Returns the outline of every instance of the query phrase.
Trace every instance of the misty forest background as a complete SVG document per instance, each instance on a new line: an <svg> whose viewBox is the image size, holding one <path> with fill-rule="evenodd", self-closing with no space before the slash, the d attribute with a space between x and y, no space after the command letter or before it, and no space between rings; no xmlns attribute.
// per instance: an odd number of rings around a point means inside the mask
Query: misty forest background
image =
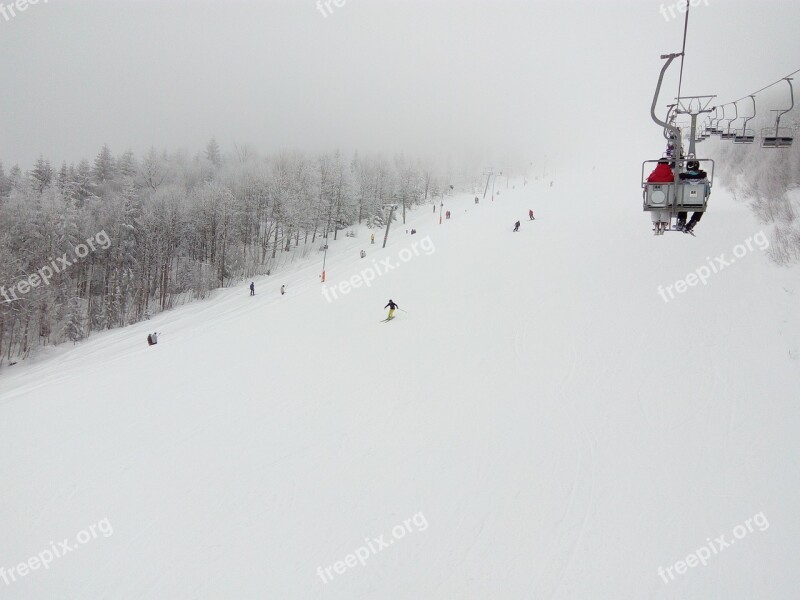
<svg viewBox="0 0 800 600"><path fill-rule="evenodd" d="M83 339L97 331L127 326L185 302L205 298L212 289L233 285L257 275L269 275L287 264L319 251L355 223L377 228L385 226L384 204L398 203L397 220L403 220L405 210L452 192L482 188L479 165L441 165L399 157L344 155L337 152L310 157L297 152L262 157L245 147L225 156L214 139L197 155L151 151L139 160L130 150L116 158L106 145L93 160L54 169L44 156L26 173L15 165L7 171L0 162L0 285L8 290L66 252L72 257L75 247L105 230L112 243L108 249L99 249L53 277L49 285L36 287L9 303L0 296L0 367L26 357L42 346ZM770 226L770 259L785 267L800 262L800 143L784 151L714 141L715 147L699 147L699 154L717 159L717 176L752 207L761 222ZM638 205L638 196L634 193L631 206Z"/></svg>
<svg viewBox="0 0 800 600"><path fill-rule="evenodd" d="M7 291L65 253L74 258L74 248L104 230L112 243L107 249L98 249L54 276L48 286L39 285L9 303L0 295L0 366L26 357L41 346L84 339L95 331L123 327L193 299L204 299L212 289L229 286L258 275L269 275L289 262L306 257L338 239L353 224L384 227L385 203L398 203L395 219L403 222L405 210L458 189L473 189L481 180L480 169L460 171L399 157L345 157L338 152L309 157L300 153L285 153L263 158L247 148L237 148L231 156L224 155L213 138L202 152L193 157L182 151L172 154L151 150L141 161L129 151L116 158L106 145L93 160L54 169L44 156L26 174L16 165L7 171L0 162L0 285Z"/></svg>

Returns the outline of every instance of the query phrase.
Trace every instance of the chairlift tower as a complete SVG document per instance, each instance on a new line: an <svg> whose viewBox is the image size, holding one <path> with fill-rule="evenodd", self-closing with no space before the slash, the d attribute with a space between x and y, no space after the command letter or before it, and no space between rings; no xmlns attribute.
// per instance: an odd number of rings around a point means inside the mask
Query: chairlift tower
<svg viewBox="0 0 800 600"><path fill-rule="evenodd" d="M390 228L393 218L394 213L398 206L396 203L394 204L387 204L383 206L384 211L389 210L389 216L387 222L383 244L382 248L385 248L388 238Z"/></svg>
<svg viewBox="0 0 800 600"><path fill-rule="evenodd" d="M705 96L693 96L677 98L676 115L685 114L689 115L691 120L690 126L689 145L687 156L696 157L695 149L697 125L697 117L701 114L710 113L714 111L714 107L707 108L716 95L707 95ZM680 159L680 153L676 156Z"/></svg>
<svg viewBox="0 0 800 600"><path fill-rule="evenodd" d="M484 174L487 177L485 189L483 196L483 199L485 199L489 184L490 181L493 176L493 168L489 167L491 168L487 168Z"/></svg>

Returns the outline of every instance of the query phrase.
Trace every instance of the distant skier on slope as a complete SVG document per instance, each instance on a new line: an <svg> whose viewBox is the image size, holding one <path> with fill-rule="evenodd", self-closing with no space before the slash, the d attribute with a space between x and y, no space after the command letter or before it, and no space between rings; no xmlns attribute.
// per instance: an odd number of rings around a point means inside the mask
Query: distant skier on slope
<svg viewBox="0 0 800 600"><path fill-rule="evenodd" d="M285 295L285 285L282 285L280 291L280 292L282 296Z"/></svg>
<svg viewBox="0 0 800 600"><path fill-rule="evenodd" d="M520 221L517 221L513 230L513 232L518 232L521 224Z"/></svg>
<svg viewBox="0 0 800 600"><path fill-rule="evenodd" d="M532 209L529 209L529 219L531 220L535 220L535 218Z"/></svg>
<svg viewBox="0 0 800 600"><path fill-rule="evenodd" d="M157 344L158 332L155 332L151 334L148 334L147 338L148 346L152 346Z"/></svg>
<svg viewBox="0 0 800 600"><path fill-rule="evenodd" d="M390 309L388 315L387 320L390 320L394 318L394 313L396 309L399 309L399 306L390 299L388 303L384 308L388 308Z"/></svg>
<svg viewBox="0 0 800 600"><path fill-rule="evenodd" d="M254 296L255 294L255 289L254 282L251 282L250 287L250 296Z"/></svg>

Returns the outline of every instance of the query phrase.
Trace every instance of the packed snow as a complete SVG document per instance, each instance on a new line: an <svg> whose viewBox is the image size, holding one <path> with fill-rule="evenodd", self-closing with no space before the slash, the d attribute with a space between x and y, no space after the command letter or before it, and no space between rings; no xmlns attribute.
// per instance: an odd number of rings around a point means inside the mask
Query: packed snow
<svg viewBox="0 0 800 600"><path fill-rule="evenodd" d="M499 194L465 193L444 199L452 218L440 221L429 203L393 224L385 250L382 231L359 228L329 245L325 285L321 284L322 253L296 267L256 280L252 298L246 281L211 298L14 366L0 380L0 477L3 482L0 557L0 596L7 598L219 599L401 598L696 599L793 598L797 595L800 486L800 327L798 270L780 269L768 261L761 224L718 183L695 238L676 232L655 238L636 191L589 173L497 181ZM402 309L385 324L389 298ZM148 348L145 336L160 331L159 344Z"/></svg>

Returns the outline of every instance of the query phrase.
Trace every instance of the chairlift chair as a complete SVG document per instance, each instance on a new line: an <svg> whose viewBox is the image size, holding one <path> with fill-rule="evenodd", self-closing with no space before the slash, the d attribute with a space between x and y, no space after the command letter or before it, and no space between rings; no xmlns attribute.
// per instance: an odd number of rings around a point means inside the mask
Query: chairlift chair
<svg viewBox="0 0 800 600"><path fill-rule="evenodd" d="M643 208L644 212L667 213L670 221L680 212L705 212L712 187L714 171L714 161L710 159L697 159L692 145L687 149L686 156L682 156L681 133L674 120L670 119L673 113L671 109L666 120L662 120L657 117L655 111L665 73L673 61L680 55L675 52L661 57L667 60L662 67L651 106L651 118L658 125L663 128L665 137L676 140L674 155L667 159L647 160L642 163L641 182L643 197ZM688 107L681 108L681 114L689 114L691 118L691 138L698 138L695 130L697 114L711 111L705 109L714 96L693 97L699 101L698 108L693 110L690 98ZM680 175L686 172L686 166L689 161L696 161L707 174L703 179L681 179ZM667 172L663 181L648 181L658 163L668 167L672 181L668 181ZM664 233L664 219L654 220L656 236ZM682 100L678 99L679 107ZM679 113L677 108L674 113Z"/></svg>
<svg viewBox="0 0 800 600"><path fill-rule="evenodd" d="M720 138L724 140L733 140L735 137L735 130L732 130L731 127L732 122L738 119L738 106L734 101L735 115L732 119L728 119L728 124L726 129L720 134Z"/></svg>
<svg viewBox="0 0 800 600"><path fill-rule="evenodd" d="M776 112L775 127L767 128L762 129L762 148L787 148L791 146L793 142L793 129L786 127L780 127L780 120L782 116L790 111L794 108L794 100L793 93L792 78L788 77L784 79L789 83L791 104L788 109L774 109L770 112Z"/></svg>
<svg viewBox="0 0 800 600"><path fill-rule="evenodd" d="M699 159L692 156L671 162L677 165L673 172L684 172L686 163L693 161L698 162L702 170L706 171L708 177L704 180L680 180L677 176L673 182L647 182L648 175L647 166L651 165L653 169L659 160L648 160L642 163L643 211L668 211L674 216L679 212L705 212L713 183L715 164L713 159Z"/></svg>
<svg viewBox="0 0 800 600"><path fill-rule="evenodd" d="M756 107L755 98L752 94L750 97L753 104L753 114L744 120L742 129L737 130L733 140L735 144L747 144L754 143L755 139L755 135L753 130L747 128L747 123L756 116Z"/></svg>
<svg viewBox="0 0 800 600"><path fill-rule="evenodd" d="M709 135L718 135L722 133L722 131L719 127L719 123L722 118L724 118L724 108L723 110L723 117L717 117L715 116L710 118L710 122L708 130ZM719 107L714 107L715 115Z"/></svg>

